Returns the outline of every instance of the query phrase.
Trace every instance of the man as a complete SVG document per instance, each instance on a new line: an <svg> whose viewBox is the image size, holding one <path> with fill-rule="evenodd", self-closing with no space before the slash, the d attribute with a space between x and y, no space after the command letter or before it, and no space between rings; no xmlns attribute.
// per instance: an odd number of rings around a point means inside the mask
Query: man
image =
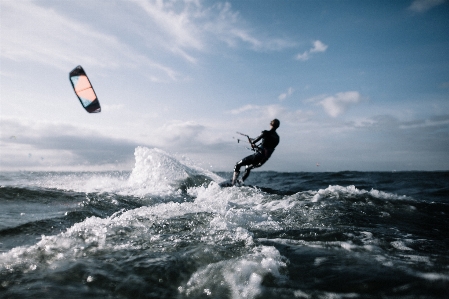
<svg viewBox="0 0 449 299"><path fill-rule="evenodd" d="M268 131L264 130L261 135L254 139L249 139L252 147L256 152L252 155L248 156L236 163L234 170L232 181L232 185L235 185L238 181L241 166L245 165L246 167L245 172L242 178L242 183L246 180L249 175L251 170L259 167L263 165L270 157L279 142L279 137L276 131L280 124L279 119L275 119L270 122L271 129ZM260 146L256 146L256 143L260 141L261 139L262 141Z"/></svg>

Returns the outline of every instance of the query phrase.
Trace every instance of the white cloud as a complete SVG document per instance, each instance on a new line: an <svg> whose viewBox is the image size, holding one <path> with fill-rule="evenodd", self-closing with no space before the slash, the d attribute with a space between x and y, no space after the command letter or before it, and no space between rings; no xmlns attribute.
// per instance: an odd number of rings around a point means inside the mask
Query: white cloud
<svg viewBox="0 0 449 299"><path fill-rule="evenodd" d="M436 127L443 128L447 128L449 125L449 115L442 115L438 116L435 116L428 119L422 120L417 120L406 122L400 123L402 124L398 127L402 129L421 128ZM441 133L445 130L441 129Z"/></svg>
<svg viewBox="0 0 449 299"><path fill-rule="evenodd" d="M301 54L297 54L296 58L295 56L296 60L298 60L305 61L309 59L310 58L309 51L307 51Z"/></svg>
<svg viewBox="0 0 449 299"><path fill-rule="evenodd" d="M317 40L313 42L313 47L307 51L306 51L303 53L302 54L300 53L296 55L296 60L306 61L306 60L310 59L312 53L321 53L326 51L328 47L328 45L326 45L320 41L318 40Z"/></svg>
<svg viewBox="0 0 449 299"><path fill-rule="evenodd" d="M152 34L160 35L158 39L161 45L173 53L182 57L188 61L193 63L197 61L192 51L207 51L217 41L226 43L230 47L236 47L241 44L248 45L254 50L277 50L292 46L294 44L284 39L258 37L254 34L252 29L247 26L241 17L239 12L233 11L230 3L216 3L210 6L203 5L203 1L192 1L188 0L172 1L134 0L137 5L143 9L150 18L147 23L152 23Z"/></svg>
<svg viewBox="0 0 449 299"><path fill-rule="evenodd" d="M141 0L120 3L119 8L123 8L123 14L130 14L129 18L133 18L132 27L128 28L126 40L119 35L119 31L109 27L95 27L93 22L85 22L76 14L65 14L56 7L45 7L38 2L24 0L22 1L0 1L1 9L0 27L2 39L0 54L1 58L19 62L36 62L66 71L78 63L112 69L120 67L133 68L146 67L145 75L153 82L166 82L180 79L180 74L176 69L179 65L169 67L173 60L159 60L169 53L195 64L199 58L196 52L208 52L215 43L226 43L229 47L246 46L254 50L278 50L295 44L284 39L265 37L262 32L256 33L247 25L238 12L234 11L229 3L217 3L212 5L207 2L186 0L178 1L163 1ZM139 40L138 44L128 44L131 39Z"/></svg>
<svg viewBox="0 0 449 299"><path fill-rule="evenodd" d="M137 143L121 138L112 138L92 129L59 122L37 121L25 120L5 117L0 120L1 129L7 132L7 136L0 136L0 147L2 151L0 158L0 170L14 169L15 167L31 169L36 168L57 167L69 169L77 165L83 165L85 169L107 165L123 166L129 164L129 160L132 159L132 152Z"/></svg>
<svg viewBox="0 0 449 299"><path fill-rule="evenodd" d="M311 112L307 112L300 110L292 110L285 106L276 104L277 105L246 105L236 109L230 111L231 114L236 115L245 114L245 121L252 123L267 123L273 119L278 118L282 123L287 122L294 125L295 124L307 121L312 114Z"/></svg>
<svg viewBox="0 0 449 299"><path fill-rule="evenodd" d="M260 106L255 105L251 105L249 104L236 109L231 110L230 113L235 115L240 114L247 111L252 111L260 109Z"/></svg>
<svg viewBox="0 0 449 299"><path fill-rule="evenodd" d="M320 41L318 40L317 40L313 42L314 47L309 51L312 53L321 52L325 52L327 50L328 46L329 45L326 45Z"/></svg>
<svg viewBox="0 0 449 299"><path fill-rule="evenodd" d="M246 23L238 11L233 11L230 3L226 2L227 3L218 3L210 7L204 7L199 15L202 15L204 20L197 20L197 26L204 34L204 35L208 37L209 43L216 40L224 42L231 47L236 47L240 45L248 46L252 49L258 51L266 51L264 50L274 51L281 50L295 45L297 44L287 39L266 36L261 32L256 30Z"/></svg>
<svg viewBox="0 0 449 299"><path fill-rule="evenodd" d="M25 1L1 1L0 33L2 38L0 56L16 62L30 61L52 66L61 70L65 71L79 63L113 69L124 66L135 68L141 65L147 66L158 76L176 80L178 76L177 72L170 67L154 61L135 51L112 35L101 32L81 22L64 16L53 9L45 8L37 5L33 2L24 0Z"/></svg>
<svg viewBox="0 0 449 299"><path fill-rule="evenodd" d="M294 90L292 87L289 87L287 91L288 92L283 93L278 96L278 99L281 101L285 100L285 99L293 94Z"/></svg>
<svg viewBox="0 0 449 299"><path fill-rule="evenodd" d="M422 13L427 11L433 8L446 2L446 0L416 0L412 2L412 4L407 8L411 11L418 13Z"/></svg>
<svg viewBox="0 0 449 299"><path fill-rule="evenodd" d="M325 96L315 97L307 102L316 102L323 107L326 113L332 117L336 117L342 114L348 110L350 106L356 105L362 101L362 97L359 92L355 91L350 91L346 92L341 92L336 94L332 96Z"/></svg>
<svg viewBox="0 0 449 299"><path fill-rule="evenodd" d="M160 140L164 140L166 144L163 146L171 146L180 144L184 144L188 145L196 142L199 135L204 129L204 126L201 125L192 121L183 122L181 121L171 121L160 128L159 132Z"/></svg>
<svg viewBox="0 0 449 299"><path fill-rule="evenodd" d="M135 2L141 7L156 24L157 27L165 32L168 38L169 38L173 41L173 45L177 48L188 47L186 48L203 49L203 44L199 36L198 28L195 25L193 18L201 8L198 2L192 1L186 1L181 3L182 9L178 12L176 12L173 6L173 2L156 1L136 0Z"/></svg>

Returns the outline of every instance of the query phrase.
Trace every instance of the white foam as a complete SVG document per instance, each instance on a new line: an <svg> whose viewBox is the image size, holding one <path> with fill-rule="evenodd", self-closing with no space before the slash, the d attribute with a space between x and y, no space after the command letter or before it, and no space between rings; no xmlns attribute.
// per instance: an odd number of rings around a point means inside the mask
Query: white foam
<svg viewBox="0 0 449 299"><path fill-rule="evenodd" d="M340 246L344 249L349 251L353 251L351 250L355 249L359 247L355 245L351 242L340 242Z"/></svg>
<svg viewBox="0 0 449 299"><path fill-rule="evenodd" d="M403 241L394 241L390 243L393 247L399 250L404 251L413 251L413 249L409 247L406 246Z"/></svg>
<svg viewBox="0 0 449 299"><path fill-rule="evenodd" d="M323 292L323 294L318 298L329 299L336 299L353 298L357 298L361 296L357 293L339 293L327 292Z"/></svg>
<svg viewBox="0 0 449 299"><path fill-rule="evenodd" d="M124 173L113 172L103 173L80 172L78 173L44 173L39 176L31 176L27 182L27 186L36 186L42 188L65 190L88 193L117 192L127 184L128 175Z"/></svg>
<svg viewBox="0 0 449 299"><path fill-rule="evenodd" d="M308 294L300 290L295 290L293 294L295 298L302 298L307 299L311 298L311 295Z"/></svg>
<svg viewBox="0 0 449 299"><path fill-rule="evenodd" d="M45 188L51 188L63 190L69 190L77 192L94 193L112 193L131 196L142 197L146 195L164 196L179 193L179 182L186 179L191 176L200 175L207 177L215 181L220 181L224 179L210 171L197 166L193 162L186 158L178 158L168 153L156 148L149 148L140 146L135 149L134 155L135 157L135 165L131 172L105 172L95 173L91 172L75 173L45 173L28 177L24 181L29 185Z"/></svg>
<svg viewBox="0 0 449 299"><path fill-rule="evenodd" d="M328 259L325 257L317 257L316 259L315 257L314 264L315 266L319 266Z"/></svg>
<svg viewBox="0 0 449 299"><path fill-rule="evenodd" d="M283 210L287 211L293 208L299 204L298 200L295 198L289 196L285 198L277 200L275 199L270 200L263 204L260 204L254 207L256 209L270 211Z"/></svg>
<svg viewBox="0 0 449 299"><path fill-rule="evenodd" d="M143 194L150 193L156 193L161 194L173 192L173 183L188 178L190 174L196 174L196 171L187 167L167 153L159 149L151 149L144 147L137 147L135 150L135 165L129 178L129 186L137 191L137 190L141 190Z"/></svg>
<svg viewBox="0 0 449 299"><path fill-rule="evenodd" d="M434 266L434 263L431 261L429 256L411 255L402 255L403 257L408 259L409 260L411 264L423 263L427 265L428 266Z"/></svg>
<svg viewBox="0 0 449 299"><path fill-rule="evenodd" d="M419 273L418 276L427 280L432 281L442 280L445 281L449 281L449 275L440 273L429 272L431 273Z"/></svg>
<svg viewBox="0 0 449 299"><path fill-rule="evenodd" d="M165 196L180 192L179 187L180 182L192 176L201 175L216 181L223 180L219 176L209 171L197 166L192 162L185 158L181 160L166 152L156 148L151 149L139 146L135 150L135 165L131 173L127 182L123 187L120 193L126 195L143 196L148 194L153 195Z"/></svg>
<svg viewBox="0 0 449 299"><path fill-rule="evenodd" d="M177 289L188 296L197 296L202 293L205 289L209 290L211 297L216 297L225 290L231 294L231 298L256 298L262 291L262 281L265 276L269 274L273 275L277 279L283 278L280 272L286 265L277 249L270 246L259 246L254 248L251 252L238 258L228 260L210 264L194 273L185 286L181 286Z"/></svg>
<svg viewBox="0 0 449 299"><path fill-rule="evenodd" d="M394 194L377 190L376 189L372 189L368 191L361 189L361 190L352 185L346 187L337 185L331 185L325 189L321 189L316 192L310 200L312 202L316 202L325 198L338 198L343 195L347 196L350 195L358 196L359 195L370 195L375 198L384 199L410 199L405 196L401 196Z"/></svg>
<svg viewBox="0 0 449 299"><path fill-rule="evenodd" d="M122 211L106 218L90 217L79 223L75 224L64 232L53 236L42 236L41 240L34 245L14 248L0 255L0 268L23 270L28 269L34 265L38 267L45 267L53 264L59 260L74 259L95 254L102 251L111 252L124 249L141 249L155 242L163 242L162 237L150 229L154 222L190 214L209 213L213 215L208 226L195 228L199 230L205 229L201 237L201 242L212 245L222 242L229 243L242 243L246 246L250 247L254 246L253 235L248 231L249 227L262 223L267 225L271 221L268 215L251 209L237 207L228 202L239 198L237 188L221 188L213 181L208 187L194 187L198 196L194 202L169 202L151 206L146 206L127 211ZM125 231L127 238L119 238ZM176 243L179 240L173 239L172 242Z"/></svg>

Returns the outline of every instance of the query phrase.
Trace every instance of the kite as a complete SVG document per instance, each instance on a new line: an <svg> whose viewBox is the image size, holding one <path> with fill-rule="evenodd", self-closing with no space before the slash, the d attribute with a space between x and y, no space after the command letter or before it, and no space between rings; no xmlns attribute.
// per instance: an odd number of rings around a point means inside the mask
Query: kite
<svg viewBox="0 0 449 299"><path fill-rule="evenodd" d="M83 68L79 65L74 69L70 72L69 77L76 95L80 101L85 110L90 113L97 113L101 111L101 107L94 90Z"/></svg>

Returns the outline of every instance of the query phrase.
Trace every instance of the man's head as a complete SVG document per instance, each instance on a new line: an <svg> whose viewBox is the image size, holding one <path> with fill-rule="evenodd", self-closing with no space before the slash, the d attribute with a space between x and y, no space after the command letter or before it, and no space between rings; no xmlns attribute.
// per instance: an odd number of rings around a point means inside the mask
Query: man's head
<svg viewBox="0 0 449 299"><path fill-rule="evenodd" d="M277 119L273 119L270 123L271 126L275 129L277 129L279 127L280 123L281 122Z"/></svg>

